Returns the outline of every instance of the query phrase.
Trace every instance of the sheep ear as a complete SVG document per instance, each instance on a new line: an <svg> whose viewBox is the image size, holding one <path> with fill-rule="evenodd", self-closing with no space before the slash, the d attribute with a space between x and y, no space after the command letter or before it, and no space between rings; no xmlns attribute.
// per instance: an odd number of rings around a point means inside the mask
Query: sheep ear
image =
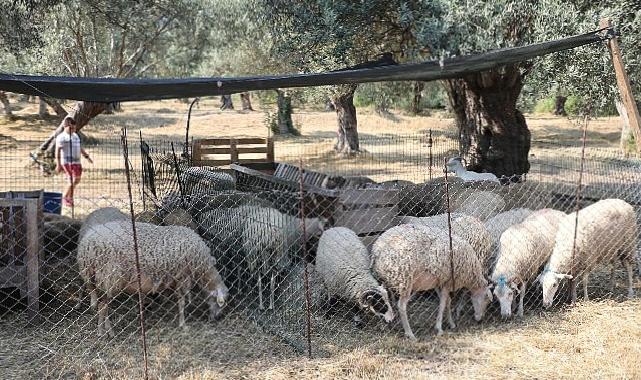
<svg viewBox="0 0 641 380"><path fill-rule="evenodd" d="M492 301L493 300L492 285L489 285L486 289L486 294L490 301Z"/></svg>
<svg viewBox="0 0 641 380"><path fill-rule="evenodd" d="M513 289L518 295L520 292L520 291L517 285L513 282L510 283L510 288Z"/></svg>

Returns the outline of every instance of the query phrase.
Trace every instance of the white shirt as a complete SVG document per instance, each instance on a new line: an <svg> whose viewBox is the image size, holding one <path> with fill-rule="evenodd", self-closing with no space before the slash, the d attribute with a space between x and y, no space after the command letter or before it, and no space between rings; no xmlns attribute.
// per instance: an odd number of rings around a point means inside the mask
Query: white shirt
<svg viewBox="0 0 641 380"><path fill-rule="evenodd" d="M64 131L56 137L56 149L62 148L60 153L61 157L62 164L75 163L80 163L81 152L80 149L80 140L79 136L75 132L71 135Z"/></svg>

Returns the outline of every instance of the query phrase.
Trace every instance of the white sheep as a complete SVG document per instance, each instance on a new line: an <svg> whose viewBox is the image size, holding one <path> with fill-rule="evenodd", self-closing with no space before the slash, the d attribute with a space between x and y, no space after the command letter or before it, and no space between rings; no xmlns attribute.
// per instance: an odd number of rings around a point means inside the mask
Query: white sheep
<svg viewBox="0 0 641 380"><path fill-rule="evenodd" d="M452 234L461 237L471 245L483 266L485 274L489 274L489 262L491 250L491 239L489 233L482 222L476 217L460 213L452 213L450 217L451 221ZM420 225L440 229L449 234L448 225L448 214L439 214L434 216L424 217L415 217L405 216L400 218L401 224L409 224Z"/></svg>
<svg viewBox="0 0 641 380"><path fill-rule="evenodd" d="M588 299L587 287L589 274L601 263L612 262L612 281L614 281L614 265L617 260L621 260L628 272L628 296L633 296L634 292L632 287L633 277L633 268L635 256L638 230L634 208L625 201L618 199L604 199L584 208L578 212L578 226L576 230L576 245L574 249L575 222L577 224L577 212L572 213L564 217L559 226L552 255L539 279L543 287L543 305L547 307L551 306L560 281L566 278L572 280L571 284L572 302L576 301L576 276L581 274L583 283L584 299Z"/></svg>
<svg viewBox="0 0 641 380"><path fill-rule="evenodd" d="M142 294L157 293L170 288L178 296L179 318L179 327L185 327L184 313L185 299L193 285L197 285L205 292L212 319L218 316L227 299L228 291L215 266L216 262L205 242L193 231L187 227L173 226L163 227L145 223L136 223L136 228L139 251L141 287ZM98 334L113 335L108 310L110 301L120 293L137 293L139 289L133 241L132 226L130 222L117 221L95 226L88 231L79 243L77 258L80 274L84 281L98 291Z"/></svg>
<svg viewBox="0 0 641 380"><path fill-rule="evenodd" d="M329 296L338 298L355 303L363 310L368 310L373 314L381 317L387 322L391 322L394 318L394 312L387 291L373 276L370 270L370 256L366 247L353 231L344 227L334 227L323 232L320 238L316 254L316 270L323 282L326 291Z"/></svg>
<svg viewBox="0 0 641 380"><path fill-rule="evenodd" d="M456 235L452 236L452 252L450 252L448 235L441 230L423 226L406 224L390 228L376 240L372 248L372 267L375 273L389 289L399 293L398 310L405 335L412 340L416 339L410 327L407 315L407 305L413 293L434 289L438 292L440 300L435 329L442 335L442 322L444 310L448 309L448 321L451 327L455 327L451 314L449 293L465 287L471 291L475 317L477 321L481 320L492 295L487 281L483 275L483 269L472 247L465 241Z"/></svg>
<svg viewBox="0 0 641 380"><path fill-rule="evenodd" d="M93 211L84 219L78 235L78 239L81 240L88 230L95 226L110 222L117 221L124 221L131 220L130 217L119 209L114 207L103 207Z"/></svg>
<svg viewBox="0 0 641 380"><path fill-rule="evenodd" d="M494 256L498 250L499 240L504 231L513 225L523 222L527 217L531 215L533 211L527 208L517 208L499 213L485 221L485 225L490 235L492 243L492 251Z"/></svg>
<svg viewBox="0 0 641 380"><path fill-rule="evenodd" d="M491 278L495 285L494 294L500 303L502 317L510 317L512 312L512 304L515 292L520 294L517 316L522 318L524 310L524 299L528 282L535 279L540 269L547 261L552 253L559 224L566 214L560 211L549 209L544 209L534 212L522 222L507 228L500 238L500 249Z"/></svg>
<svg viewBox="0 0 641 380"><path fill-rule="evenodd" d="M290 263L290 253L297 254L301 246L306 243L303 239L303 227L300 219L290 215L282 213L272 207L246 206L242 236L243 251L249 272L252 276L257 278L258 283L259 303L260 310L264 310L262 293L263 287L262 282L263 276L270 278L270 288L269 309L274 309L274 300L276 275L288 267ZM320 234L325 223L318 218L308 218L304 220L307 238Z"/></svg>
<svg viewBox="0 0 641 380"><path fill-rule="evenodd" d="M503 211L506 207L506 203L501 195L488 191L474 191L467 194L463 200L454 204L453 211L477 217L481 220L485 221Z"/></svg>
<svg viewBox="0 0 641 380"><path fill-rule="evenodd" d="M455 173L457 177L461 179L466 182L485 181L500 183L497 177L492 173L479 173L472 171L466 170L462 163L462 159L459 157L453 157L448 160L446 166L448 172Z"/></svg>

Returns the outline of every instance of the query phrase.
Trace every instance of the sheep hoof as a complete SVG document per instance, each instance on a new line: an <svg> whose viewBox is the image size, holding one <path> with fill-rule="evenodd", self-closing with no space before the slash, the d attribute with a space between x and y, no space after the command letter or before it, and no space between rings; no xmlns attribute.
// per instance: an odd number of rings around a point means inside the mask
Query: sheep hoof
<svg viewBox="0 0 641 380"><path fill-rule="evenodd" d="M453 322L449 323L450 330L451 329L456 329L456 324Z"/></svg>
<svg viewBox="0 0 641 380"><path fill-rule="evenodd" d="M411 341L416 342L417 340L417 339L413 333L407 333L405 334L406 338L407 338Z"/></svg>
<svg viewBox="0 0 641 380"><path fill-rule="evenodd" d="M436 332L436 336L442 336L443 334L443 330L441 329L437 329Z"/></svg>
<svg viewBox="0 0 641 380"><path fill-rule="evenodd" d="M635 293L633 289L629 289L628 292L628 298L633 298L635 297Z"/></svg>

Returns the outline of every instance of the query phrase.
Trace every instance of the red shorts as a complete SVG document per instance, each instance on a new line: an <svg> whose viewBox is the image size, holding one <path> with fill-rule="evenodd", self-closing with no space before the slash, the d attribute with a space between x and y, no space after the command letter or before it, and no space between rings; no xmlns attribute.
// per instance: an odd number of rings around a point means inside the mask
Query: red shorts
<svg viewBox="0 0 641 380"><path fill-rule="evenodd" d="M81 164L77 163L68 163L63 165L63 169L67 178L80 178L82 174L82 168Z"/></svg>

